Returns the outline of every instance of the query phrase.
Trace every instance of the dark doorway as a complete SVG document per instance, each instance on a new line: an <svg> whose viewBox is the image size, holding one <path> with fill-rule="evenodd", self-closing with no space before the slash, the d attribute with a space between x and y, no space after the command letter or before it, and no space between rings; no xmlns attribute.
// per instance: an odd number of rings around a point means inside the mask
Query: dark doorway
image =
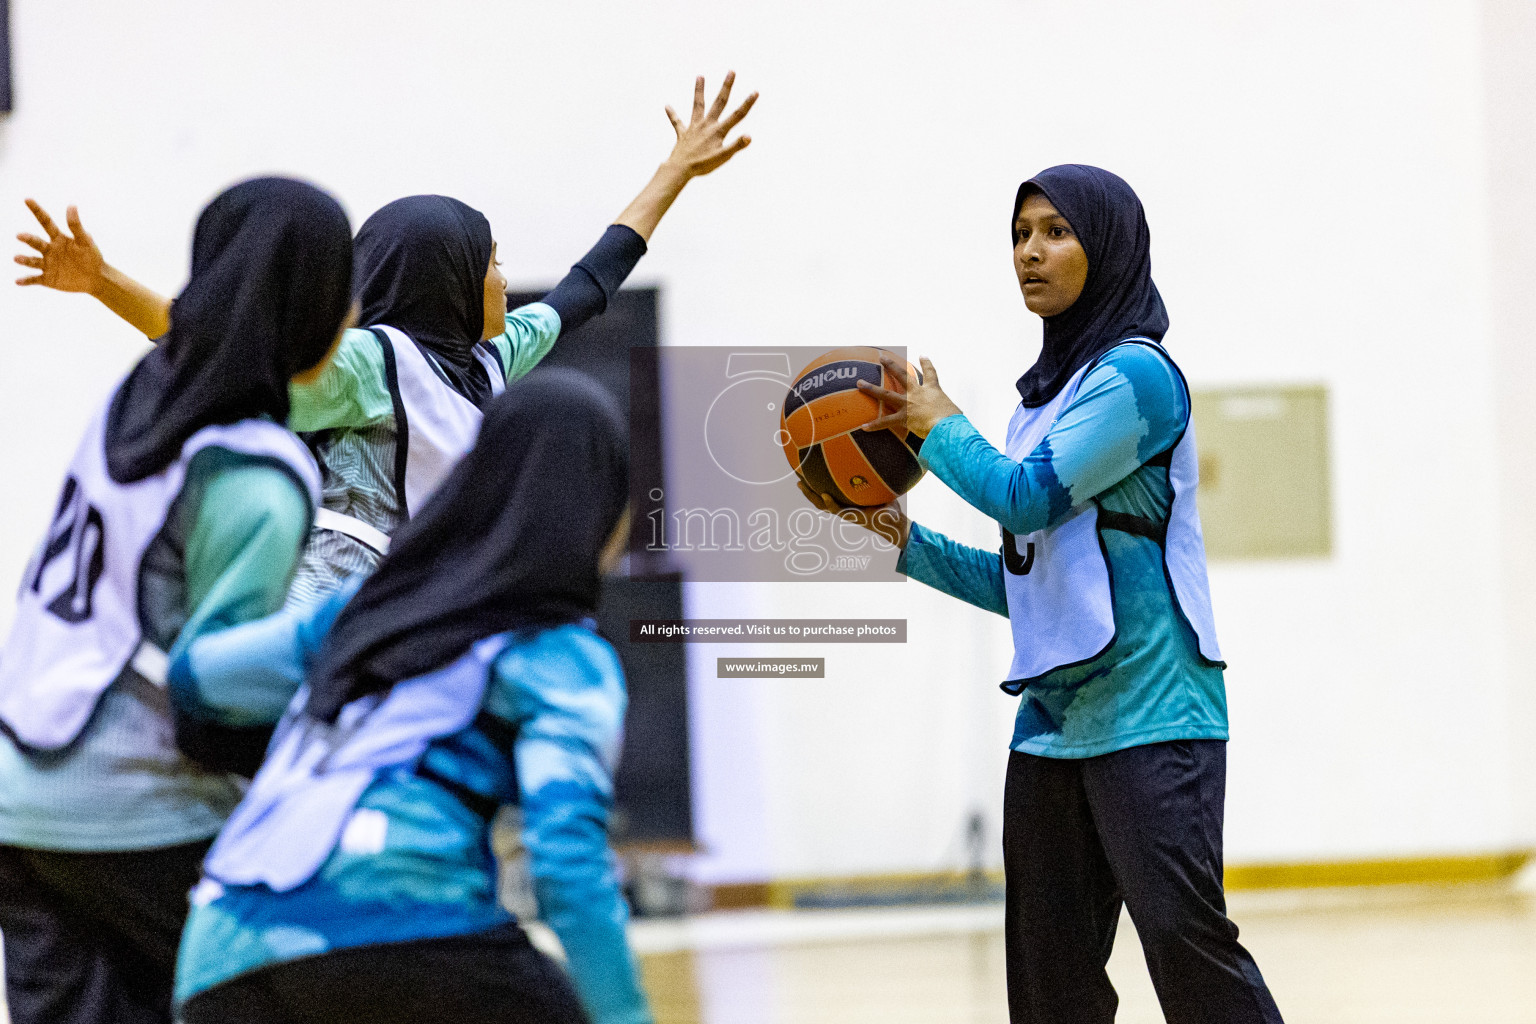
<svg viewBox="0 0 1536 1024"><path fill-rule="evenodd" d="M617 797L611 837L616 846L679 852L693 848L689 757L686 652L682 645L629 643L630 619L682 619L682 576L668 565L648 561L639 529L632 536L628 573L608 579L598 617L600 630L618 652L626 672L629 700L623 749L615 783ZM629 443L631 491L664 487L661 409L655 354L659 341L657 289L621 289L604 314L559 339L541 366L568 366L591 375L616 398L630 423ZM545 292L509 292L510 308L539 300Z"/></svg>
<svg viewBox="0 0 1536 1024"><path fill-rule="evenodd" d="M9 0L0 0L0 113L7 113L13 110L11 44L10 39Z"/></svg>

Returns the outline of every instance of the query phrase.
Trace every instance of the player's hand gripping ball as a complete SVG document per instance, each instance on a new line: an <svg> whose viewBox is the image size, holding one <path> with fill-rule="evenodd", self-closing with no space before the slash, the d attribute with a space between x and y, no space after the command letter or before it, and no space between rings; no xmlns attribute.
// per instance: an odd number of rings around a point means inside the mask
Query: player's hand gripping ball
<svg viewBox="0 0 1536 1024"><path fill-rule="evenodd" d="M868 432L860 428L882 414L880 401L858 388L860 380L904 394L904 386L881 364L881 355L893 354L873 347L850 347L829 351L810 363L796 377L782 406L779 439L791 467L816 494L829 494L841 504L868 507L884 505L910 490L925 473L917 458L923 439L901 425ZM921 373L908 362L905 367L910 379L921 383Z"/></svg>

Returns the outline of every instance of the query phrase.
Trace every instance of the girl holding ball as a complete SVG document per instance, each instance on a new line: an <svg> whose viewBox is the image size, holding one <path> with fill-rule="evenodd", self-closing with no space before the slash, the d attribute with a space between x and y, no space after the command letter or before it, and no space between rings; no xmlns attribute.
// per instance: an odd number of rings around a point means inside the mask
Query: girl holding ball
<svg viewBox="0 0 1536 1024"><path fill-rule="evenodd" d="M1150 235L1139 199L1122 178L1094 166L1064 165L1047 169L1019 186L1011 218L1014 269L1028 309L1045 320L1042 354L1016 383L1020 396L1002 452L988 443L944 392L929 360L922 360L922 381L911 381L895 359L885 360L906 394L859 382L886 410L866 430L903 425L923 438L921 460L945 484L1001 527L1001 551L972 549L909 520L894 505L872 510L845 509L806 490L815 505L878 530L901 547L898 570L945 593L1010 618L1016 651L1004 690L1020 697L1005 789L1006 950L1010 1019L1018 1024L1110 1024L1118 1001L1106 971L1122 903L1135 923L1161 1005L1169 1024L1279 1024L1280 1011L1224 908L1222 849L1227 727L1222 658L1216 642L1195 493L1199 476L1187 384L1161 344L1169 319L1150 272Z"/></svg>

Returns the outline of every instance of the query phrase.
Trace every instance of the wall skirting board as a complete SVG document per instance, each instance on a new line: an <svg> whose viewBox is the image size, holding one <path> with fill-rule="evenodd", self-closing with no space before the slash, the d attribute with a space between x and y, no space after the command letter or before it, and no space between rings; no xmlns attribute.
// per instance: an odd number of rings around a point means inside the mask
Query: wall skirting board
<svg viewBox="0 0 1536 1024"><path fill-rule="evenodd" d="M716 909L774 908L792 909L972 902L1002 898L1003 873L996 871L978 875L959 873L921 873L815 878L720 884L710 887L711 906ZM1230 891L1478 882L1496 882L1512 877L1536 857L1536 850L1497 853L1338 861L1228 865L1225 884Z"/></svg>

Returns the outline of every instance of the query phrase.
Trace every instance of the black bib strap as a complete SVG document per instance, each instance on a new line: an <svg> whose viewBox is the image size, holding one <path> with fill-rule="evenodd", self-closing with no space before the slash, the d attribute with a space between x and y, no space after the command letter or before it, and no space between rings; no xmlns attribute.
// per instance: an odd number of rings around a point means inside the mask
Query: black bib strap
<svg viewBox="0 0 1536 1024"><path fill-rule="evenodd" d="M442 788L456 798L470 811L488 822L494 819L503 802L479 792L458 781L444 776L422 761L417 764L416 775ZM518 731L518 727L482 710L477 716L473 727L481 731L510 758L514 757L514 749Z"/></svg>
<svg viewBox="0 0 1536 1024"><path fill-rule="evenodd" d="M431 782L445 790L453 796L470 811L488 822L494 818L500 806L499 801L478 792L453 779L448 778L433 770L426 763L418 764L416 772L417 776Z"/></svg>
<svg viewBox="0 0 1536 1024"><path fill-rule="evenodd" d="M396 437L393 472L393 482L395 487L399 513L402 521L410 517L406 493L406 478L408 463L409 437L409 427L398 375L398 368L393 345L388 336L381 328L368 328L381 348L385 370L386 385L391 395Z"/></svg>
<svg viewBox="0 0 1536 1024"><path fill-rule="evenodd" d="M1165 545L1168 525L1165 521L1161 523L1139 516L1107 510L1099 507L1097 523L1100 530L1112 530L1144 537L1152 540L1161 546Z"/></svg>
<svg viewBox="0 0 1536 1024"><path fill-rule="evenodd" d="M475 716L474 727L486 735L499 749L512 756L519 730L517 725L489 712L483 710Z"/></svg>

